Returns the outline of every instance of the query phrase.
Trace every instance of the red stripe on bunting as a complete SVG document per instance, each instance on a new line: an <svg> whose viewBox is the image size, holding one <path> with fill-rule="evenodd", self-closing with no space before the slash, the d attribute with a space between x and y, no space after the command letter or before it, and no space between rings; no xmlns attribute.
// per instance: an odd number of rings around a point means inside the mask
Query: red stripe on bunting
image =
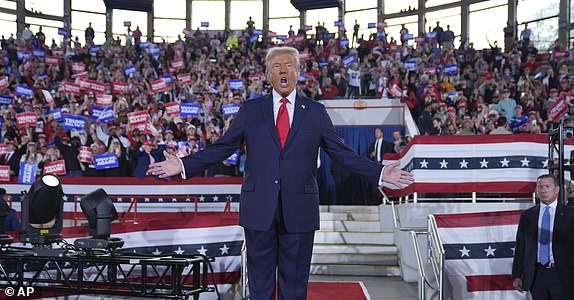
<svg viewBox="0 0 574 300"><path fill-rule="evenodd" d="M513 211L503 211L485 212L473 213L451 214L435 214L434 216L438 228L451 228L474 227L492 226L515 225L519 223L521 211L519 210L515 210Z"/></svg>
<svg viewBox="0 0 574 300"><path fill-rule="evenodd" d="M510 273L505 275L484 275L470 276L466 276L467 284L467 288L468 292L496 291L501 290L514 290L512 283L512 279Z"/></svg>

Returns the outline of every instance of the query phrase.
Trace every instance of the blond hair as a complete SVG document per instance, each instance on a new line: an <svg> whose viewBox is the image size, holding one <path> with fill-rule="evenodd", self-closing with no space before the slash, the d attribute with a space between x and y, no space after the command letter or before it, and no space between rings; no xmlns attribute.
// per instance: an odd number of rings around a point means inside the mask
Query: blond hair
<svg viewBox="0 0 574 300"><path fill-rule="evenodd" d="M290 47L276 47L269 49L265 58L266 73L270 70L270 66L271 62L277 55L284 54L289 54L293 56L296 62L296 70L299 70L300 66L299 52L296 48Z"/></svg>

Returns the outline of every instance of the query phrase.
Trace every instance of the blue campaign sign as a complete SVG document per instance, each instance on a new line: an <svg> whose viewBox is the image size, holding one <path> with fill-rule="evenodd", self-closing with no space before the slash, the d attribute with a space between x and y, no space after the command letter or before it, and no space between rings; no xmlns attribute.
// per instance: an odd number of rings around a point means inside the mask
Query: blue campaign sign
<svg viewBox="0 0 574 300"><path fill-rule="evenodd" d="M136 72L136 68L135 66L132 66L124 68L124 72L127 78L128 76L128 78L136 74L137 70Z"/></svg>
<svg viewBox="0 0 574 300"><path fill-rule="evenodd" d="M455 97L456 99L457 93L455 90L454 92L450 92L446 95L453 101L454 101Z"/></svg>
<svg viewBox="0 0 574 300"><path fill-rule="evenodd" d="M377 27L376 24L377 23L368 23L368 27L366 28L370 29L375 28Z"/></svg>
<svg viewBox="0 0 574 300"><path fill-rule="evenodd" d="M344 67L348 67L352 64L356 62L356 56L354 55L349 55L345 57L342 60Z"/></svg>
<svg viewBox="0 0 574 300"><path fill-rule="evenodd" d="M114 114L113 107L109 107L105 108L103 107L93 106L92 111L92 113L90 117L91 120L97 120L99 124L100 123L105 123L111 121L113 121L115 118Z"/></svg>
<svg viewBox="0 0 574 300"><path fill-rule="evenodd" d="M231 165L236 165L238 161L239 155L239 150L236 150L231 156L226 159L226 162Z"/></svg>
<svg viewBox="0 0 574 300"><path fill-rule="evenodd" d="M404 41L409 40L413 40L414 38L413 34L404 34L403 39Z"/></svg>
<svg viewBox="0 0 574 300"><path fill-rule="evenodd" d="M95 45L90 47L90 55L93 56L97 56L98 52L101 50L101 46L95 46Z"/></svg>
<svg viewBox="0 0 574 300"><path fill-rule="evenodd" d="M21 162L20 165L20 169L18 177L18 183L21 184L33 184L35 181L37 169L37 164L30 164L25 162Z"/></svg>
<svg viewBox="0 0 574 300"><path fill-rule="evenodd" d="M450 65L444 66L444 74L447 75L454 75L458 73L458 65L456 64L452 64L454 65Z"/></svg>
<svg viewBox="0 0 574 300"><path fill-rule="evenodd" d="M349 44L349 40L347 39L341 39L340 42L340 47L343 48L348 48Z"/></svg>
<svg viewBox="0 0 574 300"><path fill-rule="evenodd" d="M17 84L16 87L16 94L17 96L21 96L29 98L32 98L34 93L34 89L30 87L21 84Z"/></svg>
<svg viewBox="0 0 574 300"><path fill-rule="evenodd" d="M172 76L168 74L169 75L162 75L161 77L165 80L166 84L171 84L173 83Z"/></svg>
<svg viewBox="0 0 574 300"><path fill-rule="evenodd" d="M259 37L260 36L256 34L252 34L254 35L251 35L250 39L250 43L251 41L252 43L257 41Z"/></svg>
<svg viewBox="0 0 574 300"><path fill-rule="evenodd" d="M233 80L229 80L229 85L230 89L235 90L239 90L243 89L243 81L240 79L231 79Z"/></svg>
<svg viewBox="0 0 574 300"><path fill-rule="evenodd" d="M94 161L96 170L102 170L111 168L115 168L119 166L119 162L117 156L113 153L107 153L109 154L94 155Z"/></svg>
<svg viewBox="0 0 574 300"><path fill-rule="evenodd" d="M284 40L287 38L287 35L277 35L276 38L283 41Z"/></svg>
<svg viewBox="0 0 574 300"><path fill-rule="evenodd" d="M62 128L65 130L74 130L83 131L85 127L86 123L86 118L82 116L71 115L69 114L64 114L63 117L63 124Z"/></svg>
<svg viewBox="0 0 574 300"><path fill-rule="evenodd" d="M437 39L437 32L428 32L426 35L427 39Z"/></svg>
<svg viewBox="0 0 574 300"><path fill-rule="evenodd" d="M61 35L65 37L68 35L68 31L64 28L58 28L58 35Z"/></svg>
<svg viewBox="0 0 574 300"><path fill-rule="evenodd" d="M321 68L328 65L328 61L321 61L318 63L320 68Z"/></svg>
<svg viewBox="0 0 574 300"><path fill-rule="evenodd" d="M404 66L407 71L416 71L417 69L417 64L415 60L408 60L404 62Z"/></svg>
<svg viewBox="0 0 574 300"><path fill-rule="evenodd" d="M160 47L156 45L152 44L150 44L150 46L146 49L148 54L152 56L153 58L157 60L159 58L160 52Z"/></svg>
<svg viewBox="0 0 574 300"><path fill-rule="evenodd" d="M140 48L145 49L147 49L150 45L150 43L148 42L140 42Z"/></svg>
<svg viewBox="0 0 574 300"><path fill-rule="evenodd" d="M199 116L200 110L200 104L189 103L181 102L180 105L180 116L183 117L192 117L194 118Z"/></svg>
<svg viewBox="0 0 574 300"><path fill-rule="evenodd" d="M209 27L209 22L201 22L201 27L207 27L205 28Z"/></svg>
<svg viewBox="0 0 574 300"><path fill-rule="evenodd" d="M46 51L41 49L34 49L33 52L33 56L35 57L39 57L44 58L46 55Z"/></svg>
<svg viewBox="0 0 574 300"><path fill-rule="evenodd" d="M334 26L337 27L341 27L343 26L343 22L340 20L336 21L334 21Z"/></svg>
<svg viewBox="0 0 574 300"><path fill-rule="evenodd" d="M52 110L48 113L53 116L51 117L59 122L62 122L63 120L62 113L60 108L59 108Z"/></svg>
<svg viewBox="0 0 574 300"><path fill-rule="evenodd" d="M377 34L377 38L382 39L386 38L386 33L383 31L379 31Z"/></svg>
<svg viewBox="0 0 574 300"><path fill-rule="evenodd" d="M13 100L13 96L7 95L0 95L0 105L8 105L12 104Z"/></svg>
<svg viewBox="0 0 574 300"><path fill-rule="evenodd" d="M17 54L17 59L20 61L26 60L30 60L31 56L30 52L26 51L18 51Z"/></svg>
<svg viewBox="0 0 574 300"><path fill-rule="evenodd" d="M239 110L240 108L240 104L224 104L226 105L222 105L223 115L225 118L236 114Z"/></svg>
<svg viewBox="0 0 574 300"><path fill-rule="evenodd" d="M253 34L260 35L264 34L263 33L263 31L259 29L255 29L253 32Z"/></svg>

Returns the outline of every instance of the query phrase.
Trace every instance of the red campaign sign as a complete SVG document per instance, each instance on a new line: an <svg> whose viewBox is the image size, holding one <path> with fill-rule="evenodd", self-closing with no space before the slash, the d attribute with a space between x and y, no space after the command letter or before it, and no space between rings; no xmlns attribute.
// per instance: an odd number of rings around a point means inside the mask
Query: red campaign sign
<svg viewBox="0 0 574 300"><path fill-rule="evenodd" d="M303 35L298 35L294 37L294 42L298 44L304 42L305 38L305 36Z"/></svg>
<svg viewBox="0 0 574 300"><path fill-rule="evenodd" d="M167 87L167 85L164 79L161 79L151 82L152 91L155 93L163 92L166 91Z"/></svg>
<svg viewBox="0 0 574 300"><path fill-rule="evenodd" d="M25 113L20 113L16 115L17 122L18 128L23 128L27 125L35 127L37 126L37 116L35 113L31 112L23 112Z"/></svg>
<svg viewBox="0 0 574 300"><path fill-rule="evenodd" d="M420 37L415 37L415 39L416 43L421 44L423 44L425 41L425 37L418 36Z"/></svg>
<svg viewBox="0 0 574 300"><path fill-rule="evenodd" d="M58 65L59 61L58 57L54 56L46 56L45 59L45 63L49 65Z"/></svg>
<svg viewBox="0 0 574 300"><path fill-rule="evenodd" d="M83 72L87 69L86 68L85 64L81 63L73 63L72 66L72 70L74 73L78 73Z"/></svg>
<svg viewBox="0 0 574 300"><path fill-rule="evenodd" d="M112 95L102 94L98 94L96 97L96 105L100 107L105 107L112 106Z"/></svg>
<svg viewBox="0 0 574 300"><path fill-rule="evenodd" d="M304 28L305 31L308 31L313 29L313 26L311 25L305 25Z"/></svg>
<svg viewBox="0 0 574 300"><path fill-rule="evenodd" d="M0 144L0 155L4 155L7 151L7 145L5 144Z"/></svg>
<svg viewBox="0 0 574 300"><path fill-rule="evenodd" d="M178 151L174 153L174 155L180 158L184 157L189 155L185 148L181 147L177 150Z"/></svg>
<svg viewBox="0 0 574 300"><path fill-rule="evenodd" d="M30 61L27 61L23 64L24 70L29 71L32 69L32 65Z"/></svg>
<svg viewBox="0 0 574 300"><path fill-rule="evenodd" d="M93 153L91 147L85 146L80 146L79 160L82 162L86 163L90 163Z"/></svg>
<svg viewBox="0 0 574 300"><path fill-rule="evenodd" d="M126 82L113 82L112 87L113 85L113 92L114 94L121 93L128 93L129 91L129 84Z"/></svg>
<svg viewBox="0 0 574 300"><path fill-rule="evenodd" d="M64 82L64 92L69 94L80 95L80 85L70 82Z"/></svg>
<svg viewBox="0 0 574 300"><path fill-rule="evenodd" d="M2 182L6 182L10 181L10 166L6 165L2 165L1 167L0 165L0 181Z"/></svg>
<svg viewBox="0 0 574 300"><path fill-rule="evenodd" d="M555 56L555 60L560 60L566 58L568 55L568 51L555 51L554 56Z"/></svg>
<svg viewBox="0 0 574 300"><path fill-rule="evenodd" d="M258 82L261 78L260 74L253 74L249 76L249 80L251 80L253 82Z"/></svg>
<svg viewBox="0 0 574 300"><path fill-rule="evenodd" d="M187 74L180 74L176 75L177 78L180 83L183 84L190 83L191 81L191 77L189 73L185 73Z"/></svg>
<svg viewBox="0 0 574 300"><path fill-rule="evenodd" d="M563 98L564 100L568 102L572 100L573 95L570 93L564 92L560 92L559 97Z"/></svg>
<svg viewBox="0 0 574 300"><path fill-rule="evenodd" d="M184 35L190 37L194 34L193 33L191 29L184 28L183 31Z"/></svg>
<svg viewBox="0 0 574 300"><path fill-rule="evenodd" d="M58 56L59 57L64 56L65 52L65 49L59 48L60 49L56 48L57 49L52 49L52 53L54 56Z"/></svg>
<svg viewBox="0 0 574 300"><path fill-rule="evenodd" d="M289 37L284 40L285 45L292 45L294 43L294 39L293 37Z"/></svg>
<svg viewBox="0 0 574 300"><path fill-rule="evenodd" d="M65 162L64 160L58 160L56 161L50 162L45 164L44 167L43 174L65 175L66 175L66 171Z"/></svg>
<svg viewBox="0 0 574 300"><path fill-rule="evenodd" d="M131 25L131 21L124 21L123 23L125 27L130 27Z"/></svg>
<svg viewBox="0 0 574 300"><path fill-rule="evenodd" d="M309 59L309 55L308 52L304 51L303 51L301 52L300 52L299 56L300 60L304 61Z"/></svg>
<svg viewBox="0 0 574 300"><path fill-rule="evenodd" d="M147 124L144 124L144 128L143 132L144 132L147 134L151 134L155 136L156 137L161 137L161 134L157 129L151 122L152 121L148 121Z"/></svg>
<svg viewBox="0 0 574 300"><path fill-rule="evenodd" d="M168 73L170 74L174 74L176 70L176 69L170 66L169 68L168 66Z"/></svg>
<svg viewBox="0 0 574 300"><path fill-rule="evenodd" d="M149 115L147 111L138 111L136 112L132 112L127 114L128 120L128 124L131 130L137 129L141 131L141 132L145 132L147 128L147 124L149 121Z"/></svg>
<svg viewBox="0 0 574 300"><path fill-rule="evenodd" d="M402 89L397 86L398 85L393 85L391 89L389 89L389 93L395 97L400 98L402 95Z"/></svg>
<svg viewBox="0 0 574 300"><path fill-rule="evenodd" d="M548 107L548 116L553 122L557 122L564 115L568 112L569 108L568 104L566 102L562 96L558 101L553 104L549 109Z"/></svg>
<svg viewBox="0 0 574 300"><path fill-rule="evenodd" d="M89 79L83 78L79 78L78 81L78 85L79 85L81 90L90 90L90 88L91 84Z"/></svg>
<svg viewBox="0 0 574 300"><path fill-rule="evenodd" d="M394 52L398 50L398 46L396 45L391 45L390 50L390 51Z"/></svg>
<svg viewBox="0 0 574 300"><path fill-rule="evenodd" d="M180 103L178 102L170 102L166 104L165 105L166 112L168 116L179 115L180 113Z"/></svg>
<svg viewBox="0 0 574 300"><path fill-rule="evenodd" d="M4 89L8 87L9 85L9 83L6 77L2 77L2 79L0 79L0 89Z"/></svg>
<svg viewBox="0 0 574 300"><path fill-rule="evenodd" d="M79 78L87 78L88 76L88 72L86 71L78 73L72 75L71 77L74 79Z"/></svg>
<svg viewBox="0 0 574 300"><path fill-rule="evenodd" d="M171 63L171 67L175 69L181 69L185 68L185 65L183 59L179 59L177 60L173 60Z"/></svg>
<svg viewBox="0 0 574 300"><path fill-rule="evenodd" d="M97 93L103 94L105 91L105 87L104 83L100 83L100 82L94 80L90 80L90 88L89 88L92 92Z"/></svg>
<svg viewBox="0 0 574 300"><path fill-rule="evenodd" d="M428 68L425 68L424 70L424 74L426 74L431 75L431 76L436 74L436 68L432 67Z"/></svg>

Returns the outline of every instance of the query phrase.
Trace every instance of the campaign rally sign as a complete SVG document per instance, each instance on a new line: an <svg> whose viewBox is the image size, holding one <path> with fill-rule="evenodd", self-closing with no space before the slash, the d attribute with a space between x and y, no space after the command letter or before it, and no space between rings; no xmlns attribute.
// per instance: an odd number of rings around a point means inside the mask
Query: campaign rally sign
<svg viewBox="0 0 574 300"><path fill-rule="evenodd" d="M178 60L173 60L171 63L171 67L175 69L181 69L185 68L185 65L183 59L176 59Z"/></svg>
<svg viewBox="0 0 574 300"><path fill-rule="evenodd" d="M28 98L32 98L34 93L34 89L25 85L19 84L17 84L16 87L16 95Z"/></svg>
<svg viewBox="0 0 574 300"><path fill-rule="evenodd" d="M126 76L126 77L130 78L129 77L133 76L137 73L136 68L135 66L132 66L124 68L124 72Z"/></svg>
<svg viewBox="0 0 574 300"><path fill-rule="evenodd" d="M96 97L96 105L100 107L105 107L112 106L113 104L112 99L112 95L104 94L98 94Z"/></svg>
<svg viewBox="0 0 574 300"><path fill-rule="evenodd" d="M348 67L352 64L356 62L356 56L354 55L349 55L345 57L342 60L343 65L347 68Z"/></svg>
<svg viewBox="0 0 574 300"><path fill-rule="evenodd" d="M304 42L305 40L305 35L301 35L303 34L299 35L298 35L294 37L294 43L299 44Z"/></svg>
<svg viewBox="0 0 574 300"><path fill-rule="evenodd" d="M6 77L2 77L0 80L0 89L4 89L8 87L9 85L8 79Z"/></svg>
<svg viewBox="0 0 574 300"><path fill-rule="evenodd" d="M8 105L12 104L13 100L13 96L9 95L0 95L0 105Z"/></svg>
<svg viewBox="0 0 574 300"><path fill-rule="evenodd" d="M127 114L128 120L128 124L131 130L137 129L143 132L144 131L146 130L148 121L149 121L149 115L147 111L139 111L135 112L132 112Z"/></svg>
<svg viewBox="0 0 574 300"><path fill-rule="evenodd" d="M30 164L25 162L21 162L20 165L20 169L18 177L18 183L21 184L33 184L35 181L37 168L37 164Z"/></svg>
<svg viewBox="0 0 574 300"><path fill-rule="evenodd" d="M32 53L33 57L35 57L44 58L46 55L46 51L41 49L34 49Z"/></svg>
<svg viewBox="0 0 574 300"><path fill-rule="evenodd" d="M64 28L58 28L58 35L62 35L63 37L67 37L68 35L68 31Z"/></svg>
<svg viewBox="0 0 574 300"><path fill-rule="evenodd" d="M95 46L95 45L90 47L90 55L93 56L97 56L97 55L101 49L101 46Z"/></svg>
<svg viewBox="0 0 574 300"><path fill-rule="evenodd" d="M152 91L155 93L163 92L166 91L167 87L167 85L165 79L162 78L151 82Z"/></svg>
<svg viewBox="0 0 574 300"><path fill-rule="evenodd" d="M194 117L194 118L199 116L200 109L200 105L199 104L189 103L182 102L181 104L180 102L180 116L183 117Z"/></svg>
<svg viewBox="0 0 574 300"><path fill-rule="evenodd" d="M410 71L416 71L417 69L417 64L415 60L408 60L404 62L404 66L405 70Z"/></svg>
<svg viewBox="0 0 574 300"><path fill-rule="evenodd" d="M65 49L63 48L56 48L51 50L53 55L59 57L60 57L64 56L65 52Z"/></svg>
<svg viewBox="0 0 574 300"><path fill-rule="evenodd" d="M125 93L124 94L129 92L129 84L126 82L113 82L112 85L112 91L114 94L123 93Z"/></svg>
<svg viewBox="0 0 574 300"><path fill-rule="evenodd" d="M337 27L341 27L343 26L343 22L340 20L336 21L334 21L334 26Z"/></svg>
<svg viewBox="0 0 574 300"><path fill-rule="evenodd" d="M401 88L396 85L393 85L389 91L389 93L393 96L397 98L400 98L402 96L402 92L403 92Z"/></svg>
<svg viewBox="0 0 574 300"><path fill-rule="evenodd" d="M436 75L437 71L435 67L429 67L424 69L424 74L430 75L431 76Z"/></svg>
<svg viewBox="0 0 574 300"><path fill-rule="evenodd" d="M88 77L88 73L87 71L83 71L85 72L75 73L70 77L74 79L79 78L86 78Z"/></svg>
<svg viewBox="0 0 574 300"><path fill-rule="evenodd" d="M56 108L58 109L51 110L49 113L52 117L54 119L58 121L58 122L62 122L63 120L62 113L60 108Z"/></svg>
<svg viewBox="0 0 574 300"><path fill-rule="evenodd" d="M91 82L89 79L85 78L79 78L77 81L79 86L81 90L90 90Z"/></svg>
<svg viewBox="0 0 574 300"><path fill-rule="evenodd" d="M91 147L85 146L80 146L79 159L82 162L87 163L91 163L91 159L93 154L93 149L92 151Z"/></svg>
<svg viewBox="0 0 574 300"><path fill-rule="evenodd" d="M105 123L111 121L113 121L115 118L113 107L105 107L93 106L92 109L92 113L90 117L91 120L96 120L100 123Z"/></svg>
<svg viewBox="0 0 574 300"><path fill-rule="evenodd" d="M161 78L163 78L165 80L166 84L172 84L173 82L172 76L168 74L166 75L162 75Z"/></svg>
<svg viewBox="0 0 574 300"><path fill-rule="evenodd" d="M328 61L319 61L318 63L320 68L321 68L328 65L329 64Z"/></svg>
<svg viewBox="0 0 574 300"><path fill-rule="evenodd" d="M10 180L10 166L6 165L2 165L1 167L0 165L0 182L9 182Z"/></svg>
<svg viewBox="0 0 574 300"><path fill-rule="evenodd" d="M65 175L66 175L66 171L65 162L62 158L62 160L59 160L47 163L44 166L43 174Z"/></svg>
<svg viewBox="0 0 574 300"><path fill-rule="evenodd" d="M152 44L150 44L150 46L146 49L147 53L153 57L156 61L159 57L160 53L160 47L156 45Z"/></svg>
<svg viewBox="0 0 574 300"><path fill-rule="evenodd" d="M146 41L147 42L140 42L140 48L145 49L149 48L150 44L150 43Z"/></svg>
<svg viewBox="0 0 574 300"><path fill-rule="evenodd" d="M250 41L250 42L254 43L255 42L259 39L259 35L255 34L253 34L252 36L251 34Z"/></svg>
<svg viewBox="0 0 574 300"><path fill-rule="evenodd" d="M95 155L94 158L94 162L96 170L102 170L111 168L115 168L119 166L119 162L117 156L113 153L109 153L107 154Z"/></svg>
<svg viewBox="0 0 574 300"><path fill-rule="evenodd" d="M305 25L304 28L305 31L309 31L313 29L313 26L311 25Z"/></svg>
<svg viewBox="0 0 574 300"><path fill-rule="evenodd" d="M0 143L0 155L4 155L7 151L7 145L2 143Z"/></svg>
<svg viewBox="0 0 574 300"><path fill-rule="evenodd" d="M376 23L368 23L367 26L368 29L371 29L376 28Z"/></svg>
<svg viewBox="0 0 574 300"><path fill-rule="evenodd" d="M35 127L37 126L37 115L33 112L23 112L25 113L20 113L16 114L16 119L18 128L23 128L27 125Z"/></svg>
<svg viewBox="0 0 574 300"><path fill-rule="evenodd" d="M200 26L201 24L201 27L209 27L209 22L201 22Z"/></svg>
<svg viewBox="0 0 574 300"><path fill-rule="evenodd" d="M226 105L222 105L223 115L224 117L228 117L234 115L238 112L240 108L240 104L224 104Z"/></svg>
<svg viewBox="0 0 574 300"><path fill-rule="evenodd" d="M192 30L188 28L184 28L182 32L182 34L183 32L185 36L190 37L193 35L193 31Z"/></svg>
<svg viewBox="0 0 574 300"><path fill-rule="evenodd" d="M429 32L427 33L426 34L426 38L430 40L436 40L437 38L437 32Z"/></svg>
<svg viewBox="0 0 574 300"><path fill-rule="evenodd" d="M80 73L86 71L86 66L85 64L76 62L72 64L72 69L73 73Z"/></svg>
<svg viewBox="0 0 574 300"><path fill-rule="evenodd" d="M423 44L425 41L425 37L421 36L417 36L419 37L415 37L415 42L418 44Z"/></svg>
<svg viewBox="0 0 574 300"><path fill-rule="evenodd" d="M238 161L239 155L239 150L236 150L231 156L226 159L226 162L231 165L236 165Z"/></svg>
<svg viewBox="0 0 574 300"><path fill-rule="evenodd" d="M413 34L405 34L402 36L402 40L405 41L409 40L413 40L414 38Z"/></svg>
<svg viewBox="0 0 574 300"><path fill-rule="evenodd" d="M49 93L51 92L47 90L43 90L41 91L47 103L51 103L53 102L53 98L51 93Z"/></svg>
<svg viewBox="0 0 574 300"><path fill-rule="evenodd" d="M179 102L168 102L170 103L166 103L165 106L166 114L169 116L176 116L180 114L180 106Z"/></svg>
<svg viewBox="0 0 574 300"><path fill-rule="evenodd" d="M31 53L27 51L18 51L17 54L17 58L19 61L30 60L31 58Z"/></svg>
<svg viewBox="0 0 574 300"><path fill-rule="evenodd" d="M377 38L380 39L385 39L386 35L385 31L378 31L377 34Z"/></svg>
<svg viewBox="0 0 574 300"><path fill-rule="evenodd" d="M99 93L103 94L105 91L105 84L94 80L90 80L90 90L95 93L97 94Z"/></svg>
<svg viewBox="0 0 574 300"><path fill-rule="evenodd" d="M348 48L349 44L349 40L347 39L341 39L340 42L340 47L343 48Z"/></svg>
<svg viewBox="0 0 574 300"><path fill-rule="evenodd" d="M458 72L458 65L456 64L452 64L454 65L450 65L444 66L444 74L447 75L456 75Z"/></svg>
<svg viewBox="0 0 574 300"><path fill-rule="evenodd" d="M191 77L189 73L184 73L186 74L180 74L176 75L177 78L180 83L183 84L190 83L191 81Z"/></svg>
<svg viewBox="0 0 574 300"><path fill-rule="evenodd" d="M549 108L548 109L548 115L549 119L553 122L558 122L562 116L566 114L569 110L569 106L565 100L564 97L560 97L558 101L557 101Z"/></svg>
<svg viewBox="0 0 574 300"><path fill-rule="evenodd" d="M85 127L86 123L86 118L82 116L73 115L69 114L63 114L63 123L62 128L65 130L74 130L83 131Z"/></svg>
<svg viewBox="0 0 574 300"><path fill-rule="evenodd" d="M243 81L240 79L233 79L229 80L229 86L231 90L239 90L243 89Z"/></svg>
<svg viewBox="0 0 574 300"><path fill-rule="evenodd" d="M305 61L309 59L309 53L306 51L301 51L300 54L300 59L301 61Z"/></svg>
<svg viewBox="0 0 574 300"><path fill-rule="evenodd" d="M80 85L70 82L64 82L64 92L69 94L80 95Z"/></svg>

